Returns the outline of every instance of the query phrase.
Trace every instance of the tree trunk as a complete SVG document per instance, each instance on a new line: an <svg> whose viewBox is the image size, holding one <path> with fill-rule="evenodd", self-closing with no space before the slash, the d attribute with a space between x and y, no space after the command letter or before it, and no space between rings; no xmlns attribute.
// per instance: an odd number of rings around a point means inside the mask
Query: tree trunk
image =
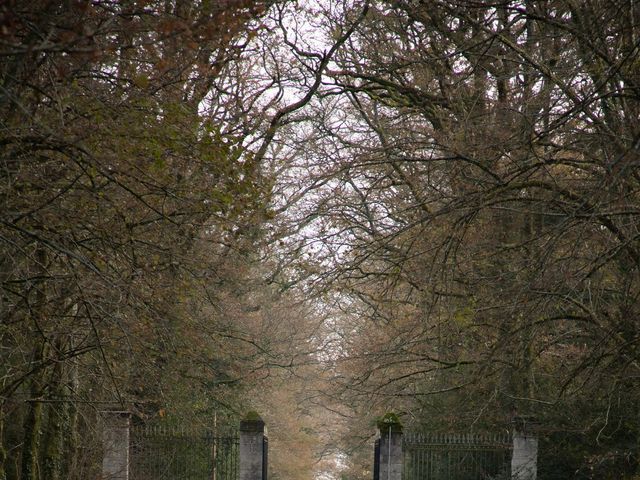
<svg viewBox="0 0 640 480"><path fill-rule="evenodd" d="M63 378L64 372L64 363L58 362L54 368L50 384L52 387L52 398L55 400L60 400L60 403L56 402L50 404L48 411L47 427L45 433L43 449L44 453L43 460L43 477L48 480L60 480L62 467L62 459L64 451L64 437L63 433L69 421L69 404L64 398ZM61 342L58 342L58 348L61 348Z"/></svg>
<svg viewBox="0 0 640 480"><path fill-rule="evenodd" d="M0 480L6 480L5 461L6 463L7 455L4 439L4 413L3 408L4 407L0 406Z"/></svg>
<svg viewBox="0 0 640 480"><path fill-rule="evenodd" d="M39 480L38 469L38 459L40 447L40 441L42 421L42 402L34 399L28 403L28 410L24 427L24 438L22 451L21 476L21 480ZM32 381L32 386L30 390L32 397L37 398L41 393L41 378L34 378Z"/></svg>
<svg viewBox="0 0 640 480"><path fill-rule="evenodd" d="M42 338L34 347L31 366L35 371L30 382L30 400L27 404L27 412L24 425L24 437L22 451L21 474L21 480L39 480L39 460L43 405L40 399L44 391L45 375L46 369L42 366L46 356L47 344L46 339ZM45 319L46 291L46 285L44 281L35 288L34 308L32 316L35 326L34 333L43 334L41 329ZM36 250L34 256L35 270L41 278L46 278L47 272L47 251L40 245Z"/></svg>
<svg viewBox="0 0 640 480"><path fill-rule="evenodd" d="M62 478L68 479L72 479L72 472L76 472L77 459L78 437L78 410L74 403L68 402L64 404L67 409L65 420L63 426L63 438L65 439L64 460L62 468ZM69 377L67 385L68 394L73 395L78 391L79 384L78 373L78 366L74 359L69 373ZM73 349L73 340L71 346Z"/></svg>

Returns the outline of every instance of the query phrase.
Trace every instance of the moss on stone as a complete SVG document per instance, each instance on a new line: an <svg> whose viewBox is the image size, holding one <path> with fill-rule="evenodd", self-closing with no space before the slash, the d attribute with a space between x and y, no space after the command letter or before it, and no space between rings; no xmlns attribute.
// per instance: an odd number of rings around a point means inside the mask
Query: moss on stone
<svg viewBox="0 0 640 480"><path fill-rule="evenodd" d="M388 412L378 419L376 423L378 428L382 434L388 433L389 431L394 432L402 432L403 427L397 414L392 412Z"/></svg>
<svg viewBox="0 0 640 480"><path fill-rule="evenodd" d="M244 421L254 421L254 422L258 421L262 421L262 419L258 412L252 410L247 412L244 418Z"/></svg>
<svg viewBox="0 0 640 480"><path fill-rule="evenodd" d="M240 432L265 432L265 424L260 415L255 411L248 411L244 418L240 423Z"/></svg>

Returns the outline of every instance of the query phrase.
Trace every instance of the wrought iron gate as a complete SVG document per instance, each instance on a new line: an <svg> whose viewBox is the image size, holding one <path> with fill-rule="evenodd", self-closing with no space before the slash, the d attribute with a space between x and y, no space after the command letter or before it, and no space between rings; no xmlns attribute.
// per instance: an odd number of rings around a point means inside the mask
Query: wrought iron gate
<svg viewBox="0 0 640 480"><path fill-rule="evenodd" d="M239 475L239 440L237 434L217 435L210 431L192 430L162 426L136 426L131 428L130 453L130 480L237 480Z"/></svg>
<svg viewBox="0 0 640 480"><path fill-rule="evenodd" d="M511 460L512 444L509 434L494 435L480 434L443 434L408 432L403 435L403 449L404 455L403 480L499 480L511 478L510 465Z"/></svg>

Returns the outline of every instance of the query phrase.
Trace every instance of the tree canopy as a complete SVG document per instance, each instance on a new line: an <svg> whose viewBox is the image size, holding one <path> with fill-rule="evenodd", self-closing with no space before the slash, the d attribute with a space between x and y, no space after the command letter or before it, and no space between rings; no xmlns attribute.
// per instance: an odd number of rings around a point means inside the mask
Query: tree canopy
<svg viewBox="0 0 640 480"><path fill-rule="evenodd" d="M535 415L541 425L541 478L631 478L639 473L640 277L639 211L640 97L640 4L629 0L534 0L489 2L447 0L259 1L11 1L0 5L0 375L0 479L70 478L79 461L78 435L89 437L97 410L126 405L141 420L207 422L213 417L235 421L252 408L296 435L275 439L284 452L300 447L298 462L275 458L277 476L294 479L325 473L359 479L368 475L373 420L391 409L406 423L437 430L506 428L513 414ZM264 392L259 405L251 404L256 392Z"/></svg>

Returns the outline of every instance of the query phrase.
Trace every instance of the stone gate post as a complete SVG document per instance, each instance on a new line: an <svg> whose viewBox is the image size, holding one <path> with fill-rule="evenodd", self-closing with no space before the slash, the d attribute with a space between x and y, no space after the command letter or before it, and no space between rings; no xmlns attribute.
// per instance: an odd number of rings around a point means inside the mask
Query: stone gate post
<svg viewBox="0 0 640 480"><path fill-rule="evenodd" d="M249 412L245 418L240 423L239 459L240 463L239 469L240 471L239 480L267 480L267 459L268 447L267 438L265 434L265 423L256 412Z"/></svg>
<svg viewBox="0 0 640 480"><path fill-rule="evenodd" d="M129 443L130 413L125 411L102 411L103 427L103 447L102 480L129 480Z"/></svg>
<svg viewBox="0 0 640 480"><path fill-rule="evenodd" d="M374 461L373 480L380 480L380 475L379 471L380 463L380 439L376 439L374 445Z"/></svg>
<svg viewBox="0 0 640 480"><path fill-rule="evenodd" d="M538 440L536 428L536 423L529 417L520 416L513 419L513 433L512 437L513 445L513 449L511 465L512 480L536 480L537 476L537 468Z"/></svg>
<svg viewBox="0 0 640 480"><path fill-rule="evenodd" d="M379 480L402 480L403 455L402 444L402 426L396 414L390 413L386 413L378 423L380 438L376 449L377 453L377 469L374 463L374 474L377 473Z"/></svg>

